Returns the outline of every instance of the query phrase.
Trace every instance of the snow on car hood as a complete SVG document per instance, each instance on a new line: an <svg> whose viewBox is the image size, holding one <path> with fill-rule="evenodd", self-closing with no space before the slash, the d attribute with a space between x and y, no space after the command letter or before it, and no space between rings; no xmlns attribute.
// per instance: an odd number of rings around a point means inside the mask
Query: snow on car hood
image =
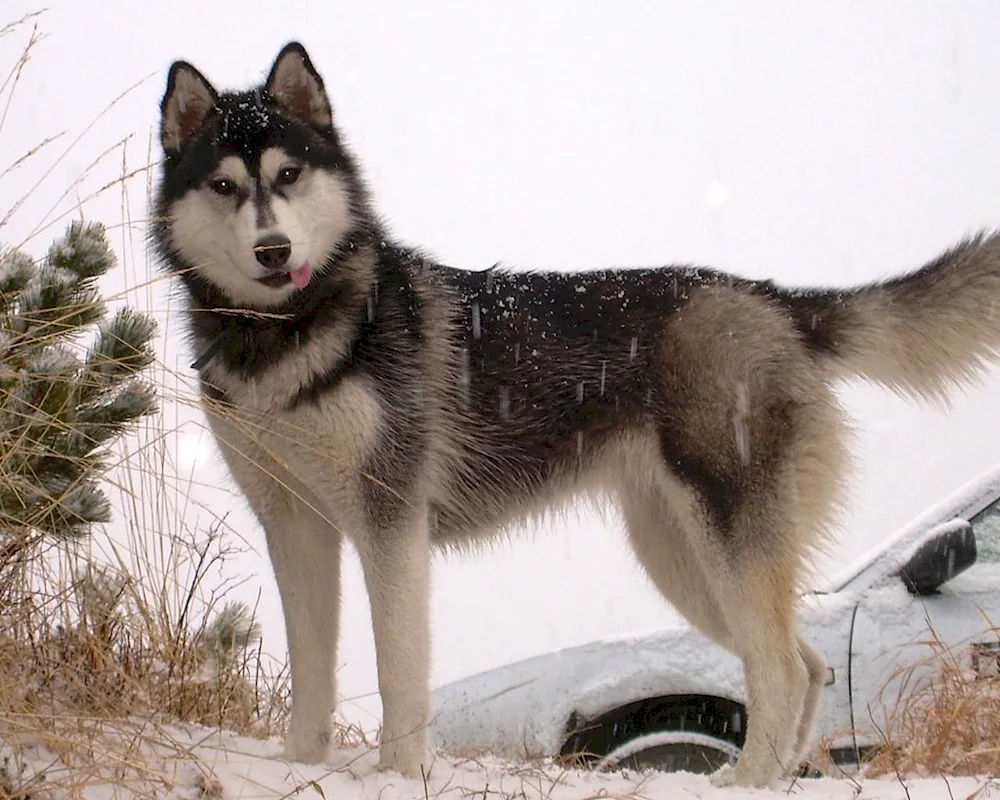
<svg viewBox="0 0 1000 800"><path fill-rule="evenodd" d="M737 659L695 632L684 628L663 630L653 634L598 641L541 655L463 679L439 688L435 694L435 716L431 727L436 745L447 750L481 749L512 758L533 758L557 753L564 737L566 723L573 711L589 717L637 697L679 692L697 693L729 686L733 699L742 700L740 665Z"/></svg>

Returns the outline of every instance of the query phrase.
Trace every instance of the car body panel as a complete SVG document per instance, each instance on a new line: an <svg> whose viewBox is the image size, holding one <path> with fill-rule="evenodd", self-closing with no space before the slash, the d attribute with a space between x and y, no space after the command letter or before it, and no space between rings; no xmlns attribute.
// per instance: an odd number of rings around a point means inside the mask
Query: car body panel
<svg viewBox="0 0 1000 800"><path fill-rule="evenodd" d="M976 604L986 607L993 619L1000 619L1000 544L995 562L977 564L944 585L936 596L914 597L895 574L922 542L946 529L951 520L967 520L1000 499L1000 465L933 506L862 559L829 581L829 588L802 595L799 606L802 633L826 658L833 680L825 687L814 727L814 739L834 737L834 746L861 746L878 741L878 723L885 724L889 693L879 691L899 666L927 656L928 622L944 629L949 643L981 633L989 625ZM572 719L589 719L637 700L688 694L715 696L746 703L741 661L686 626L647 634L612 638L544 654L454 681L436 690L432 737L437 747L453 751L487 751L510 758L533 758L556 755L567 737L567 726ZM867 728L855 743L850 731ZM1000 513L996 528L1000 535Z"/></svg>
<svg viewBox="0 0 1000 800"><path fill-rule="evenodd" d="M859 745L879 743L891 726L892 711L901 692L929 679L941 665L935 658L936 639L947 645L962 669L972 668L972 646L997 644L997 635L989 630L995 622L1000 623L1000 563L978 563L940 588L939 594L917 598L911 597L901 581L886 581L873 587L863 595L856 617L853 645L853 675L856 688L853 704Z"/></svg>

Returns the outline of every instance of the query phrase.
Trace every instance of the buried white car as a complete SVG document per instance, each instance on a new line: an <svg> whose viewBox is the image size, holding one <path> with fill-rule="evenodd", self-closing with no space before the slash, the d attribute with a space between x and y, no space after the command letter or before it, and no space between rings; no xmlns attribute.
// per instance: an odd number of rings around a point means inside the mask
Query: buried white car
<svg viewBox="0 0 1000 800"><path fill-rule="evenodd" d="M531 658L450 683L435 691L434 745L449 751L485 751L516 759L556 756L573 757L596 768L644 768L709 773L738 755L746 730L746 694L740 660L690 628L676 628L647 635L596 642ZM1000 593L1000 470L998 466L919 517L861 562L831 581L830 588L801 596L800 618L804 635L825 655L829 674L813 731L813 744L826 743L837 764L856 764L864 751L880 743L903 681L930 677L936 667L928 660L931 632L966 659L971 680L997 675L1000 649Z"/></svg>

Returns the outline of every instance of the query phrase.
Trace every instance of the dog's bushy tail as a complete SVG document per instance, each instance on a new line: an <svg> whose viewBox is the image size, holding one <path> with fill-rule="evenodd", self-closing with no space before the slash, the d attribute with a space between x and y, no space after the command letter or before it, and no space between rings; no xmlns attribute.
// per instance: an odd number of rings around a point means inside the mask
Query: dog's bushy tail
<svg viewBox="0 0 1000 800"><path fill-rule="evenodd" d="M1000 361L1000 233L981 233L958 244L919 269L899 277L846 290L783 290L778 295L791 309L799 327L813 351L821 355L840 377L861 376L907 396L945 402L950 388L975 381L989 364Z"/></svg>

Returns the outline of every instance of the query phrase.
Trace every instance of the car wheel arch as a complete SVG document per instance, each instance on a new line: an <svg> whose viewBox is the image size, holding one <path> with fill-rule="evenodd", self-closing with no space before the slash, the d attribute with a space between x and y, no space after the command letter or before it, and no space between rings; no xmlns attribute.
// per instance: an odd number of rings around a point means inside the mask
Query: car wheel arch
<svg viewBox="0 0 1000 800"><path fill-rule="evenodd" d="M742 749L745 738L747 711L743 703L726 697L704 694L674 694L640 699L617 706L592 716L586 716L574 710L567 719L559 757L588 767L594 765L625 742L651 732L668 730L708 736Z"/></svg>

